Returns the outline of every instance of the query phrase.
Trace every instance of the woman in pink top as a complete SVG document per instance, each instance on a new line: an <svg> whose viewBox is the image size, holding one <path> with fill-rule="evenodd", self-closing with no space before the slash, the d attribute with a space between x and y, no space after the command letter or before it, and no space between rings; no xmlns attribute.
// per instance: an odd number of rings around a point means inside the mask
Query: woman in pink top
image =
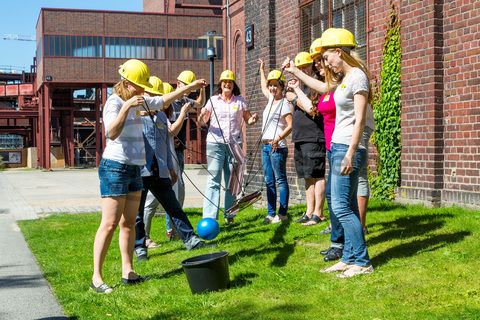
<svg viewBox="0 0 480 320"><path fill-rule="evenodd" d="M229 189L228 183L230 179L233 156L231 151L233 147L242 145L242 129L243 121L250 125L256 124L258 117L256 113L252 115L248 109L244 98L240 96L240 90L235 81L235 75L231 70L226 70L221 73L218 94L210 98L202 109L199 118L200 122L204 124L210 121L207 137L207 154L208 170L210 174L207 180L203 210L203 218L208 217L217 219L220 202L220 192L222 172L224 173L225 199L224 203L225 211L232 207L235 199ZM233 217L225 216L227 223L233 223Z"/></svg>

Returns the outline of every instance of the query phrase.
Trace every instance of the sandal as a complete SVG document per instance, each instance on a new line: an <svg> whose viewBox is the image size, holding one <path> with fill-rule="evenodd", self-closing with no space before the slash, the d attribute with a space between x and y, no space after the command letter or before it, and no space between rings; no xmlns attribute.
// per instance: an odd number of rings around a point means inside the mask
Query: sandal
<svg viewBox="0 0 480 320"><path fill-rule="evenodd" d="M305 212L302 217L296 220L296 222L300 223L304 223L308 222L311 218L312 217L309 217Z"/></svg>
<svg viewBox="0 0 480 320"><path fill-rule="evenodd" d="M313 215L310 220L304 223L301 224L305 226L310 226L315 225L322 222L326 221L328 219L324 218L323 221L319 216L315 215Z"/></svg>
<svg viewBox="0 0 480 320"><path fill-rule="evenodd" d="M90 289L96 292L97 293L105 294L109 294L109 293L113 292L113 289L108 286L107 284L103 283L101 285L97 286L95 286L93 282L90 285Z"/></svg>
<svg viewBox="0 0 480 320"><path fill-rule="evenodd" d="M125 285L129 285L138 284L146 281L149 280L149 277L137 275L137 277L135 278L129 279L131 278L122 278L122 283Z"/></svg>

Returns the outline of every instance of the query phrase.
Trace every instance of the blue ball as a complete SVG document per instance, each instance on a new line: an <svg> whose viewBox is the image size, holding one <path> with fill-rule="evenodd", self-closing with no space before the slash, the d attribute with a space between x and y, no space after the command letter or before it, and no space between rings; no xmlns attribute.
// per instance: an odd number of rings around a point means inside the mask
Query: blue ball
<svg viewBox="0 0 480 320"><path fill-rule="evenodd" d="M200 238L207 240L211 240L215 238L218 235L220 231L220 227L218 223L215 219L211 218L203 218L198 222L197 227L197 233Z"/></svg>

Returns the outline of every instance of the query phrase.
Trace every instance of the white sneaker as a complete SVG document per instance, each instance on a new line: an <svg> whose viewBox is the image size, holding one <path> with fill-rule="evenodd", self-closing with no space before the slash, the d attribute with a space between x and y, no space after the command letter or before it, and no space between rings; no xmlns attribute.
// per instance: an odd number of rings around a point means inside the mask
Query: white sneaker
<svg viewBox="0 0 480 320"><path fill-rule="evenodd" d="M158 248L160 245L156 243L152 240L149 238L147 238L146 241L146 245L148 249L151 249Z"/></svg>
<svg viewBox="0 0 480 320"><path fill-rule="evenodd" d="M271 221L272 224L283 222L285 222L289 219L288 218L287 216L282 216L277 214Z"/></svg>
<svg viewBox="0 0 480 320"><path fill-rule="evenodd" d="M361 266L354 265L349 268L336 276L339 278L348 278L360 275L369 274L374 272L374 269L372 265L363 267Z"/></svg>

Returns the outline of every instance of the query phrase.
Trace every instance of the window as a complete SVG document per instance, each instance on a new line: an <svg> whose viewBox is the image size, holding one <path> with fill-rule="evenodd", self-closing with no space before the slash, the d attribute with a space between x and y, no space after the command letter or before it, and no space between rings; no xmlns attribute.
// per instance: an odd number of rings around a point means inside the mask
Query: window
<svg viewBox="0 0 480 320"><path fill-rule="evenodd" d="M313 40L321 36L321 33L330 27L337 27L346 28L354 34L358 46L357 51L364 60L366 57L366 15L365 8L366 4L365 0L315 0L301 7L300 21L301 47L302 51L308 51L310 45Z"/></svg>
<svg viewBox="0 0 480 320"><path fill-rule="evenodd" d="M144 59L165 59L165 39L139 38L112 37L105 37L105 57L110 58L124 58L131 59L129 58Z"/></svg>
<svg viewBox="0 0 480 320"><path fill-rule="evenodd" d="M168 58L171 60L205 60L206 56L207 40L205 39L168 39ZM223 57L223 51L221 45L219 49L217 40L217 58L220 59L218 50L222 50L221 52Z"/></svg>
<svg viewBox="0 0 480 320"><path fill-rule="evenodd" d="M102 57L102 38L93 36L54 36L44 35L45 51L45 56L50 57Z"/></svg>

